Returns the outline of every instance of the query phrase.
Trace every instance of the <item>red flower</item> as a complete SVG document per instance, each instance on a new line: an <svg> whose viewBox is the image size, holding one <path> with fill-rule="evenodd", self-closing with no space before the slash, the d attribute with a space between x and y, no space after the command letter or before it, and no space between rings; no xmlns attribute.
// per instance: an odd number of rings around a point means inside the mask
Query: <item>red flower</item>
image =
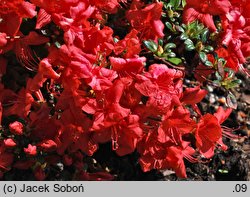
<svg viewBox="0 0 250 197"><path fill-rule="evenodd" d="M148 109L147 111L148 115L152 115L156 113L163 114L170 110L175 105L179 105L180 103L179 99L181 95L182 91L182 83L180 79L182 77L183 73L174 69L169 69L166 65L162 64L154 64L149 67L149 72L147 72L143 75L137 74L137 82L134 87L142 94L149 97L146 105Z"/></svg>
<svg viewBox="0 0 250 197"><path fill-rule="evenodd" d="M20 16L24 18L32 18L36 15L35 6L29 2L24 0L10 0L8 1L1 1L0 4L0 14L4 14L14 12L12 13L16 13Z"/></svg>
<svg viewBox="0 0 250 197"><path fill-rule="evenodd" d="M118 41L115 45L114 51L116 55L120 54L123 55L124 58L132 58L139 54L139 53L141 50L141 46L139 38L137 37L138 31L134 29L132 29L130 33L126 35L127 36L123 39Z"/></svg>
<svg viewBox="0 0 250 197"><path fill-rule="evenodd" d="M12 96L13 97L11 102L8 103L13 105L9 107L4 110L4 113L6 116L11 115L17 115L21 117L27 117L28 113L29 114L31 106L34 100L34 99L30 93L28 93L24 88L19 91L18 95Z"/></svg>
<svg viewBox="0 0 250 197"><path fill-rule="evenodd" d="M143 39L155 39L160 38L164 36L163 29L164 29L164 25L160 19L161 17L162 10L163 4L160 2L156 2L158 3L154 3L150 4L143 8L138 6L133 9L129 10L126 14L126 16L130 23L133 28L140 32L142 40Z"/></svg>
<svg viewBox="0 0 250 197"><path fill-rule="evenodd" d="M7 34L5 33L1 33L0 31L0 47L2 47L6 45L7 43ZM3 52L1 51L0 51L1 54Z"/></svg>
<svg viewBox="0 0 250 197"><path fill-rule="evenodd" d="M246 24L245 18L242 16L240 12L236 10L232 10L227 16L226 22L225 28L224 26L225 31L222 42L222 44L228 47L229 56L236 56L240 64L247 62L241 50L242 43L247 42L245 41L250 42L250 36L248 35L247 34L245 30L246 30L245 24ZM239 69L238 68L237 66L234 70L235 70Z"/></svg>
<svg viewBox="0 0 250 197"><path fill-rule="evenodd" d="M23 128L24 130L23 125L23 124L17 121L14 122L10 124L9 125L10 132L16 135L22 135L23 133Z"/></svg>
<svg viewBox="0 0 250 197"><path fill-rule="evenodd" d="M183 22L186 23L190 23L196 20L199 20L212 31L216 31L216 27L215 27L213 19L213 15L220 15L228 13L231 6L230 2L227 0L211 0L213 1L207 0L186 0L186 5L184 9L183 16Z"/></svg>
<svg viewBox="0 0 250 197"><path fill-rule="evenodd" d="M201 87L197 86L193 88L186 88L184 92L183 91L183 96L181 100L184 103L189 105L193 105L200 102L205 96L206 96L207 92L208 91L200 89L200 88Z"/></svg>
<svg viewBox="0 0 250 197"><path fill-rule="evenodd" d="M210 114L207 114L202 117L201 118L197 126L197 129L195 133L196 142L196 146L197 146L201 154L207 158L211 158L213 156L215 147L217 142L218 142L222 135L222 131L219 123L217 118L214 116Z"/></svg>
<svg viewBox="0 0 250 197"><path fill-rule="evenodd" d="M111 14L113 14L117 12L119 5L119 1L121 0L93 0L90 2L101 10L105 11Z"/></svg>
<svg viewBox="0 0 250 197"><path fill-rule="evenodd" d="M4 143L7 148L11 148L16 146L16 142L12 139L10 138L8 138L4 140Z"/></svg>
<svg viewBox="0 0 250 197"><path fill-rule="evenodd" d="M37 147L30 144L29 144L27 148L24 148L24 152L28 155L31 156L35 156L37 153Z"/></svg>
<svg viewBox="0 0 250 197"><path fill-rule="evenodd" d="M123 76L130 76L134 74L138 74L141 73L144 67L145 61L146 63L146 58L144 57L136 57L127 59L112 57L110 57L110 62L113 70L117 71L118 73L119 74Z"/></svg>
<svg viewBox="0 0 250 197"><path fill-rule="evenodd" d="M43 140L42 142L37 145L38 146L42 148L45 152L51 152L55 150L56 150L57 146L57 144L52 140Z"/></svg>

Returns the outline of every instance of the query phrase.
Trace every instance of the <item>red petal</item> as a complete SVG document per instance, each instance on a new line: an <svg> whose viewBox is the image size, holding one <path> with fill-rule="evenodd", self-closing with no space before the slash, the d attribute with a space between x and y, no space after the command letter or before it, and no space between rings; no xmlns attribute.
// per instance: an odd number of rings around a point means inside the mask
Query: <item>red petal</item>
<svg viewBox="0 0 250 197"><path fill-rule="evenodd" d="M181 101L186 104L191 105L193 105L200 102L205 96L206 96L207 92L208 91L200 89L200 86L196 86L195 88L186 88L186 89L183 94L182 100Z"/></svg>

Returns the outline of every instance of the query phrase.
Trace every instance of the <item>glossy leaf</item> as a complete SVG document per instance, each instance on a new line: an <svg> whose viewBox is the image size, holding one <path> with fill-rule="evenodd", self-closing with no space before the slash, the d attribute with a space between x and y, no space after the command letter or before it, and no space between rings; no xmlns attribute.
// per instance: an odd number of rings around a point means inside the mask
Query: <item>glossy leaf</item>
<svg viewBox="0 0 250 197"><path fill-rule="evenodd" d="M200 52L199 55L200 58L203 63L205 63L207 61L207 57L206 53L202 52Z"/></svg>
<svg viewBox="0 0 250 197"><path fill-rule="evenodd" d="M155 52L156 52L158 47L156 43L155 42L150 40L151 41L143 41L144 44L150 51Z"/></svg>
<svg viewBox="0 0 250 197"><path fill-rule="evenodd" d="M178 65L182 63L182 60L179 58L174 57L172 58L168 58L167 60L175 65Z"/></svg>

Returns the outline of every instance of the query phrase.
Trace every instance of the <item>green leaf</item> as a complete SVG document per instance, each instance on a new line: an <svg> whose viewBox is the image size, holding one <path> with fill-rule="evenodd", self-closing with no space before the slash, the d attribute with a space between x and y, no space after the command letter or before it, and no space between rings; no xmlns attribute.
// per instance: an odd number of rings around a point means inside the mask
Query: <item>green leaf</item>
<svg viewBox="0 0 250 197"><path fill-rule="evenodd" d="M169 49L176 48L176 44L172 43L167 43L164 47L164 51L165 51Z"/></svg>
<svg viewBox="0 0 250 197"><path fill-rule="evenodd" d="M215 74L216 79L220 81L222 80L222 76L219 74L220 73L216 71Z"/></svg>
<svg viewBox="0 0 250 197"><path fill-rule="evenodd" d="M119 39L117 38L115 38L113 39L115 43L119 42Z"/></svg>
<svg viewBox="0 0 250 197"><path fill-rule="evenodd" d="M243 82L239 79L231 81L228 85L227 83L227 88L234 88L239 86L239 85Z"/></svg>
<svg viewBox="0 0 250 197"><path fill-rule="evenodd" d="M213 65L213 63L207 60L204 64L205 66L212 67Z"/></svg>
<svg viewBox="0 0 250 197"><path fill-rule="evenodd" d="M194 45L192 40L188 39L186 39L184 43L186 45Z"/></svg>
<svg viewBox="0 0 250 197"><path fill-rule="evenodd" d="M180 35L180 39L183 40L187 40L188 38L188 36L184 33L183 33Z"/></svg>
<svg viewBox="0 0 250 197"><path fill-rule="evenodd" d="M201 34L201 39L203 43L207 42L209 31L208 29L204 29L204 30Z"/></svg>
<svg viewBox="0 0 250 197"><path fill-rule="evenodd" d="M58 49L61 48L61 44L57 41L54 43L55 45Z"/></svg>
<svg viewBox="0 0 250 197"><path fill-rule="evenodd" d="M148 41L143 41L144 44L150 51L155 52L157 51L158 47L156 43L154 41L150 40Z"/></svg>
<svg viewBox="0 0 250 197"><path fill-rule="evenodd" d="M182 0L170 0L169 4L167 5L170 5L175 8L175 9L179 7L182 2L180 1Z"/></svg>
<svg viewBox="0 0 250 197"><path fill-rule="evenodd" d="M167 55L172 58L176 57L176 54L172 52Z"/></svg>
<svg viewBox="0 0 250 197"><path fill-rule="evenodd" d="M166 27L170 30L174 32L174 30L172 24L169 22L165 22Z"/></svg>
<svg viewBox="0 0 250 197"><path fill-rule="evenodd" d="M178 26L180 25L176 25L175 28L177 31L184 33L186 31L182 28L184 27Z"/></svg>
<svg viewBox="0 0 250 197"><path fill-rule="evenodd" d="M237 100L235 96L230 92L229 92L226 98L226 99L227 104L230 108L237 109Z"/></svg>
<svg viewBox="0 0 250 197"><path fill-rule="evenodd" d="M187 39L186 39L184 43L185 44L185 48L187 51L191 51L195 49L195 47L192 41L193 40Z"/></svg>
<svg viewBox="0 0 250 197"><path fill-rule="evenodd" d="M176 65L178 65L182 63L182 60L179 58L174 57L172 58L167 58L167 62L168 61Z"/></svg>
<svg viewBox="0 0 250 197"><path fill-rule="evenodd" d="M214 48L212 46L208 45L209 46L205 46L205 49L209 52L215 51L214 50Z"/></svg>
<svg viewBox="0 0 250 197"><path fill-rule="evenodd" d="M182 0L182 6L183 8L186 4L186 0Z"/></svg>
<svg viewBox="0 0 250 197"><path fill-rule="evenodd" d="M163 46L163 39L158 39L158 45Z"/></svg>
<svg viewBox="0 0 250 197"><path fill-rule="evenodd" d="M205 63L207 61L207 57L206 53L202 52L200 52L199 55L200 58L203 63Z"/></svg>
<svg viewBox="0 0 250 197"><path fill-rule="evenodd" d="M186 45L185 48L187 51L191 51L195 49L194 45Z"/></svg>
<svg viewBox="0 0 250 197"><path fill-rule="evenodd" d="M222 174L228 174L229 172L227 169L223 170L224 169L219 169L218 172Z"/></svg>

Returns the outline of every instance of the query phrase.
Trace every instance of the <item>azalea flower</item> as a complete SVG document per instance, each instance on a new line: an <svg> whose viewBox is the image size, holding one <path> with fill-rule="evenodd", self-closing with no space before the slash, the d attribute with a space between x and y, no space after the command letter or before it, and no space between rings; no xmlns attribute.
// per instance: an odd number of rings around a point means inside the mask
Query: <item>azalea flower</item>
<svg viewBox="0 0 250 197"><path fill-rule="evenodd" d="M248 41L249 43L250 39L250 36L244 31L245 29L245 23L246 25L245 19L241 14L240 12L236 10L232 10L227 16L227 25L223 28L225 29L225 33L223 37L222 44L228 47L230 53L231 51L235 57L236 56L240 64L247 62L241 50L242 43Z"/></svg>
<svg viewBox="0 0 250 197"><path fill-rule="evenodd" d="M5 14L14 13L18 14L21 18L32 18L36 15L35 6L29 2L24 0L9 0L7 1L1 1L0 4L0 17L1 15L1 14Z"/></svg>
<svg viewBox="0 0 250 197"><path fill-rule="evenodd" d="M163 5L161 2L157 2L146 6L145 8L141 8L142 6L141 7L135 6L134 9L130 9L126 14L126 16L132 27L141 33L141 39L153 39L162 38L164 35L163 31L164 27L164 25L160 19Z"/></svg>
<svg viewBox="0 0 250 197"><path fill-rule="evenodd" d="M23 133L23 124L17 121L14 122L10 124L9 125L10 132L17 135L22 135Z"/></svg>
<svg viewBox="0 0 250 197"><path fill-rule="evenodd" d="M222 131L219 123L217 118L214 116L210 114L204 114L206 115L202 116L197 126L197 129L195 133L196 143L196 145L202 155L207 158L211 158L213 156L215 147L216 147L216 144L221 137L222 135Z"/></svg>
<svg viewBox="0 0 250 197"><path fill-rule="evenodd" d="M183 22L186 23L190 23L196 20L198 20L201 22L212 31L216 31L217 30L213 20L213 16L218 15L222 15L228 13L231 6L230 2L227 0L186 0L186 3L183 14Z"/></svg>
<svg viewBox="0 0 250 197"><path fill-rule="evenodd" d="M27 148L24 148L24 152L28 155L31 156L35 156L37 153L37 147L33 145L29 144Z"/></svg>

